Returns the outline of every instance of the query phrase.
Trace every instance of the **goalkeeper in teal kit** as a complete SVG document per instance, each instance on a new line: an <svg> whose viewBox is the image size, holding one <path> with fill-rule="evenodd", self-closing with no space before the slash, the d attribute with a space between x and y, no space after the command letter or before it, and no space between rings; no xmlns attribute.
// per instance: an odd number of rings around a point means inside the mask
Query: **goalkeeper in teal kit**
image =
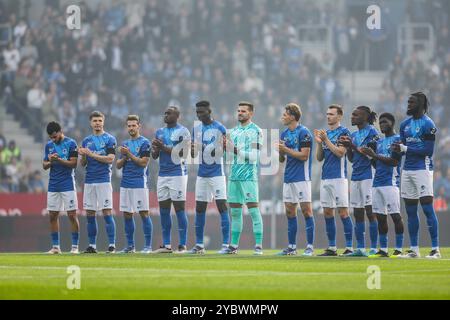
<svg viewBox="0 0 450 320"><path fill-rule="evenodd" d="M263 223L259 207L258 174L259 151L262 144L262 132L260 128L250 120L254 113L254 108L252 104L248 102L241 102L237 108L239 125L231 130L230 134L230 138L226 139L226 148L227 154L232 154L232 161L231 170L228 187L228 200L231 210L232 225L231 230L231 243L225 252L229 254L236 254L238 249L239 241L243 226L243 205L247 206L250 215L253 223L253 231L255 239L255 249L254 254L258 255L262 255L263 229Z"/></svg>

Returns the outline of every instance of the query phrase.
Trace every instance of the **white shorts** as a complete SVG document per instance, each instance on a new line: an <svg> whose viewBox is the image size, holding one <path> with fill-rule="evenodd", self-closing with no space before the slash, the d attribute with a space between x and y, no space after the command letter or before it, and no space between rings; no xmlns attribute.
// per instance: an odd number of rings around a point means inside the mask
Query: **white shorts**
<svg viewBox="0 0 450 320"><path fill-rule="evenodd" d="M113 207L113 192L111 183L107 182L105 183L99 183L85 184L84 188L83 199L83 208L86 210L99 211L97 210L112 209Z"/></svg>
<svg viewBox="0 0 450 320"><path fill-rule="evenodd" d="M386 214L400 213L400 195L399 188L395 186L385 186L381 187L373 187L372 190L373 203L372 206L374 213L388 215Z"/></svg>
<svg viewBox="0 0 450 320"><path fill-rule="evenodd" d="M372 205L372 191L373 179L367 179L360 181L351 181L350 188L350 206L353 208L364 208Z"/></svg>
<svg viewBox="0 0 450 320"><path fill-rule="evenodd" d="M321 206L324 208L348 208L348 183L347 179L338 178L336 179L329 179L321 180L320 189L320 196Z"/></svg>
<svg viewBox="0 0 450 320"><path fill-rule="evenodd" d="M124 212L133 213L138 213L142 211L149 211L149 192L147 188L124 188L120 187L120 211Z"/></svg>
<svg viewBox="0 0 450 320"><path fill-rule="evenodd" d="M216 200L227 200L226 184L226 180L225 176L217 176L215 177L197 177L195 189L195 200L203 202L211 202L213 198Z"/></svg>
<svg viewBox="0 0 450 320"><path fill-rule="evenodd" d="M401 176L401 197L408 199L418 199L422 197L434 195L433 188L433 171L426 170L422 170L410 171L403 170Z"/></svg>
<svg viewBox="0 0 450 320"><path fill-rule="evenodd" d="M187 184L188 176L171 176L163 177L159 176L157 182L157 195L158 201L164 201L170 199L173 201L186 201Z"/></svg>
<svg viewBox="0 0 450 320"><path fill-rule="evenodd" d="M56 211L58 212L63 211L70 211L77 210L78 208L77 194L76 191L69 191L65 192L47 192L47 211Z"/></svg>
<svg viewBox="0 0 450 320"><path fill-rule="evenodd" d="M311 202L311 181L302 181L298 182L288 183L283 183L283 203L298 203Z"/></svg>

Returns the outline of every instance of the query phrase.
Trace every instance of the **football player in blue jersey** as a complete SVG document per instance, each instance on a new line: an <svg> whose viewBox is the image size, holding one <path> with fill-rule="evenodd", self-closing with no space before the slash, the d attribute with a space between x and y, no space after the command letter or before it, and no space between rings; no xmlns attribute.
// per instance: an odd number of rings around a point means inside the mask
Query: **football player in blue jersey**
<svg viewBox="0 0 450 320"><path fill-rule="evenodd" d="M149 193L147 185L148 167L150 156L150 141L146 138L140 135L140 130L141 126L139 117L136 115L129 115L126 120L127 129L131 139L125 140L120 148L119 146L120 158L116 163L117 169L123 169L120 191L120 209L124 214L124 223L127 246L121 253L135 253L135 244L134 237L135 225L133 213L139 213L141 217L144 235L145 243L144 247L141 253L152 253L152 248L151 243L153 226L149 213Z"/></svg>
<svg viewBox="0 0 450 320"><path fill-rule="evenodd" d="M408 218L408 229L411 246L410 250L401 257L410 258L415 258L420 257L418 241L419 229L418 204L419 200L426 218L431 240L432 250L426 258L436 259L441 257L439 249L438 221L433 206L433 157L436 133L437 129L434 123L426 114L428 110L429 104L428 100L425 94L421 92L416 92L409 97L408 102L407 115L410 117L403 121L400 126L400 131L401 143L393 146L395 151L405 153L405 160L401 177L401 196L404 200Z"/></svg>
<svg viewBox="0 0 450 320"><path fill-rule="evenodd" d="M290 103L286 105L281 118L282 123L287 127L281 134L280 139L275 148L279 151L279 159L281 163L286 162L283 187L283 200L285 207L288 224L288 247L277 254L280 255L296 255L297 219L297 208L299 203L305 219L305 223L307 246L302 256L313 256L313 248L315 225L311 202L312 201L311 190L311 169L312 155L311 151L313 141L311 132L299 122L302 116L301 108L298 104Z"/></svg>
<svg viewBox="0 0 450 320"><path fill-rule="evenodd" d="M390 215L394 223L396 236L396 241L395 249L391 257L394 258L399 257L402 253L404 227L400 213L400 193L399 189L400 175L401 153L392 151L391 145L400 142L400 136L394 132L395 118L391 113L384 113L379 116L379 124L381 131L385 137L377 141L376 150L366 147L361 148L361 152L372 159L372 164L376 170L373 182L372 194L373 200L373 213L377 215L378 226L380 245L380 250L374 255L370 255L371 258L388 257L388 223L387 215Z"/></svg>
<svg viewBox="0 0 450 320"><path fill-rule="evenodd" d="M104 217L109 244L106 253L115 253L115 222L112 215L113 202L111 181L112 165L115 158L116 139L110 134L104 131L104 125L105 117L100 111L93 111L90 115L90 123L93 133L82 141L82 147L78 149L81 156L81 164L86 167L86 173L83 197L83 206L87 213L87 226L89 245L83 253L97 253L96 246L97 229L96 212L101 210Z"/></svg>
<svg viewBox="0 0 450 320"><path fill-rule="evenodd" d="M352 126L357 126L358 130L352 133L351 137L343 137L340 141L347 149L347 156L352 165L353 170L351 178L350 191L350 206L354 209L355 223L355 232L357 243L357 250L348 256L367 256L365 249L365 212L370 222L370 239L371 241L369 255L377 254L378 230L378 225L376 216L372 211L372 193L373 175L371 161L368 157L361 152L361 148L366 147L374 148L379 137L379 133L373 125L377 117L376 113L366 106L359 106L352 112L351 119Z"/></svg>
<svg viewBox="0 0 450 320"><path fill-rule="evenodd" d="M320 256L337 256L335 210L336 209L342 221L345 236L346 248L342 255L345 256L353 253L353 222L349 215L348 204L349 200L348 191L347 168L346 148L339 143L340 137L350 136L350 131L345 127L341 125L341 121L344 114L343 107L337 104L333 104L328 107L326 115L329 130L314 130L314 136L317 143L316 157L319 162L323 161L320 189L320 201L323 208L326 226L326 232L328 239L328 248Z"/></svg>
<svg viewBox="0 0 450 320"><path fill-rule="evenodd" d="M52 248L47 252L50 254L57 254L61 253L59 231L59 215L60 211L66 211L71 224L72 236L72 243L71 254L78 254L79 232L79 223L76 214L78 207L77 195L76 190L74 172L77 165L78 155L76 142L72 139L65 136L59 123L55 122L49 122L46 129L50 139L45 146L45 153L43 161L43 169L46 170L50 169L50 174L48 186L47 203L47 207L50 218L50 226L51 230Z"/></svg>
<svg viewBox="0 0 450 320"><path fill-rule="evenodd" d="M185 160L189 154L190 134L189 130L178 123L180 112L179 108L175 106L171 106L166 109L164 116L164 121L167 126L157 130L155 139L152 142L151 154L153 159L159 159L159 172L157 184L157 195L160 208L161 223L162 227L163 244L160 248L154 251L154 253L170 253L174 252L171 246L171 233L172 221L170 213L172 202L178 219L179 243L178 249L175 253L186 253L187 231L188 222L185 210L185 206L187 186L187 169Z"/></svg>
<svg viewBox="0 0 450 320"><path fill-rule="evenodd" d="M193 254L205 254L204 241L204 231L207 205L214 198L221 218L222 242L222 248L219 253L224 253L229 244L230 222L228 211L227 202L226 181L223 160L223 140L226 135L226 128L219 122L213 119L211 115L212 113L211 106L209 101L199 101L196 105L196 114L201 123L193 129L191 148L191 155L194 159L199 156L199 166L195 189L196 207L195 226L196 244L190 252Z"/></svg>

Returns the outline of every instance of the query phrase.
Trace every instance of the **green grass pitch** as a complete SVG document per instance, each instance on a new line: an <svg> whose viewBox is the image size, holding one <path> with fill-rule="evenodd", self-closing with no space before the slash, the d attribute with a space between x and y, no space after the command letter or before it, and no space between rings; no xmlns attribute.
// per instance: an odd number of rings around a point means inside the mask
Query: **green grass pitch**
<svg viewBox="0 0 450 320"><path fill-rule="evenodd" d="M224 256L216 254L211 250L204 256L166 254L154 255L108 255L104 254L75 256L67 254L58 255L32 254L0 254L0 299L195 299L217 299L221 300L256 299L274 300L283 299L450 299L450 248L445 248L440 250L443 256L442 260L415 259L383 259L328 257L302 257L298 256L282 257L274 256L276 251L266 250L263 256L252 256L250 251L241 251L238 255ZM81 271L81 289L68 290L66 283L68 278L67 267L72 265L79 266ZM368 290L367 285L368 276L367 268L372 265L379 266L381 274L381 289ZM421 248L422 258L428 253L429 249Z"/></svg>

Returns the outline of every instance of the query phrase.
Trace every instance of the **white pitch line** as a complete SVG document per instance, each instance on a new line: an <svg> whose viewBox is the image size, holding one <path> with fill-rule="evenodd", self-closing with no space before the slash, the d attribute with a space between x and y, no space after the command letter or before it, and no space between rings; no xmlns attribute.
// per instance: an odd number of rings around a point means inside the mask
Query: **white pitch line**
<svg viewBox="0 0 450 320"><path fill-rule="evenodd" d="M245 271L223 270L201 270L179 269L169 269L165 271L173 272L172 277L173 275L184 276L191 276L196 274L203 275L212 275L233 274L233 276L261 276L265 275L278 276L311 276L315 275L319 276L328 275L351 276L360 275L366 275L365 270L360 272L291 272L269 271ZM160 272L162 269L150 268L116 268L94 267L80 267L82 271L97 271L120 272L139 272L140 276L144 275L148 272ZM0 265L0 269L20 269L43 270L66 270L66 267L36 266L12 266ZM450 272L450 269L420 269L416 270L406 270L382 271L384 274L399 274L427 272ZM156 274L149 274L156 277Z"/></svg>

